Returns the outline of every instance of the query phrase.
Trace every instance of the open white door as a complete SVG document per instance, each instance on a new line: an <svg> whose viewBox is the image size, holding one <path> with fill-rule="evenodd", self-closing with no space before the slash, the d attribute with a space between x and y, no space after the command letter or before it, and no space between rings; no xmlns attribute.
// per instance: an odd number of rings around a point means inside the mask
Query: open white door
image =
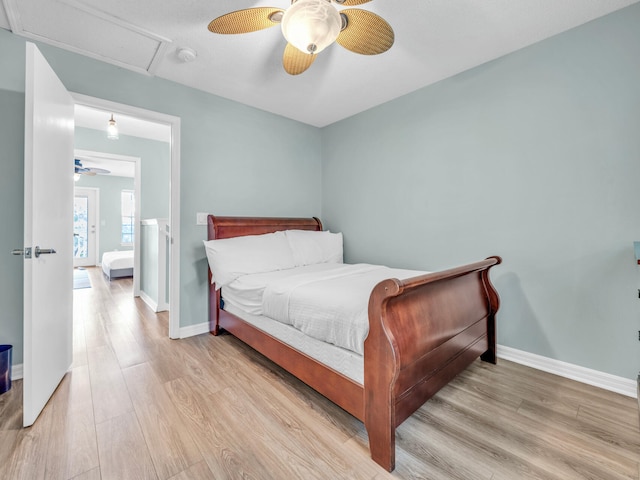
<svg viewBox="0 0 640 480"><path fill-rule="evenodd" d="M73 309L72 278L73 184L74 101L34 44L26 43L25 121L24 278L24 426L32 425L72 363L72 317Z"/></svg>

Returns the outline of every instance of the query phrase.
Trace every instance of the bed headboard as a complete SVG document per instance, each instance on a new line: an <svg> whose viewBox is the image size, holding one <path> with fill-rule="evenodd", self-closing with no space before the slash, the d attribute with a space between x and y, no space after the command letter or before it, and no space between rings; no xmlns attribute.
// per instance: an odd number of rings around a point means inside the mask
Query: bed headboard
<svg viewBox="0 0 640 480"><path fill-rule="evenodd" d="M257 235L292 229L318 231L322 231L322 223L317 217L307 218L258 217L229 217L208 215L208 240L228 238L250 235ZM220 290L215 290L215 284L211 283L211 272L208 268L209 288L209 313L210 331L217 335L219 331L220 299Z"/></svg>
<svg viewBox="0 0 640 480"><path fill-rule="evenodd" d="M208 215L208 240L230 238L239 236L264 234L279 231L292 229L303 230L322 231L322 223L317 217L307 218L260 217L237 217Z"/></svg>

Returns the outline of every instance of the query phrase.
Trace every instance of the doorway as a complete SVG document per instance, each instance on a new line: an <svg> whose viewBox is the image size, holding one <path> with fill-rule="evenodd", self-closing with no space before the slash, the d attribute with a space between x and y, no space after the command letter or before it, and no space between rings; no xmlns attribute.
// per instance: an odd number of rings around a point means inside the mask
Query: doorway
<svg viewBox="0 0 640 480"><path fill-rule="evenodd" d="M75 149L75 155L83 159L83 164L92 167L96 165L106 173L92 176L81 176L76 184L76 191L78 186L90 185L98 186L99 198L102 197L103 203L97 202L100 220L98 226L99 234L95 243L98 247L96 261L93 265L101 264L104 253L122 250L131 250L133 254L131 258L133 263L126 266L133 270L133 296L140 296L140 261L138 257L140 250L139 234L137 236L135 226L140 224L141 174L141 158L132 156L101 152L90 150ZM134 239L124 237L126 233L122 221L122 196L123 192L132 192L134 201L132 226L134 230L130 233Z"/></svg>
<svg viewBox="0 0 640 480"><path fill-rule="evenodd" d="M119 115L137 118L147 122L162 125L168 128L168 140L170 152L169 185L169 228L165 231L168 238L169 258L168 291L171 302L171 307L169 311L169 330L168 334L170 338L180 338L180 323L179 319L180 305L179 273L180 221L180 150L179 146L180 132L180 119L174 116L117 103L84 95L71 93L76 104L94 109L101 110L110 114Z"/></svg>
<svg viewBox="0 0 640 480"><path fill-rule="evenodd" d="M74 268L80 267L93 266L97 265L97 253L99 250L99 204L99 193L97 189L84 187L76 187L74 190L74 205L73 260Z"/></svg>

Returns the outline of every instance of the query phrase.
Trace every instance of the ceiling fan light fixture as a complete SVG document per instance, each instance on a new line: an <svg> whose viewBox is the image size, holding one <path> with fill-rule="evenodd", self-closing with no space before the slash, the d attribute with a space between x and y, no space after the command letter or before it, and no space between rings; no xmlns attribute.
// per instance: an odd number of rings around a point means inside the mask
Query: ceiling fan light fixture
<svg viewBox="0 0 640 480"><path fill-rule="evenodd" d="M331 0L297 0L284 14L281 24L283 34L288 42L302 52L309 54L317 54L333 43L340 33L342 26L342 19L337 9L331 4Z"/></svg>
<svg viewBox="0 0 640 480"><path fill-rule="evenodd" d="M117 125L115 120L113 116L113 114L111 114L111 118L108 122L107 131L107 138L112 140L116 140L119 138Z"/></svg>
<svg viewBox="0 0 640 480"><path fill-rule="evenodd" d="M271 13L268 18L271 22L276 23L281 23L284 13L283 11L278 11Z"/></svg>

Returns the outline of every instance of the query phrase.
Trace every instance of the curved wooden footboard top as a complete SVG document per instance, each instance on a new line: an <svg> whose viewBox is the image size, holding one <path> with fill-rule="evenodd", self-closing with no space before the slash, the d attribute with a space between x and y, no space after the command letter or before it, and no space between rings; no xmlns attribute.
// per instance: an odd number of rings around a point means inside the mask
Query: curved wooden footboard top
<svg viewBox="0 0 640 480"><path fill-rule="evenodd" d="M364 350L364 386L359 384L251 325L235 315L220 309L220 294L210 282L209 306L211 334L217 335L223 329L234 335L365 423L368 434L372 459L388 471L395 468L395 428L480 355L483 360L496 363L495 315L499 306L499 297L489 278L489 269L502 262L500 257L491 257L482 261L444 271L424 275L405 280L389 279L379 283L374 289L369 300L369 331ZM208 239L215 239L261 234L290 229L323 230L318 218L219 217L208 215Z"/></svg>
<svg viewBox="0 0 640 480"><path fill-rule="evenodd" d="M372 459L390 471L395 467L395 428L459 373L480 356L486 361L495 362L496 357L495 316L499 306L499 297L488 276L489 269L502 262L500 257L491 257L486 260L444 271L424 275L405 280L389 279L379 283L374 289L369 300L369 334L365 342L365 424L368 432Z"/></svg>

